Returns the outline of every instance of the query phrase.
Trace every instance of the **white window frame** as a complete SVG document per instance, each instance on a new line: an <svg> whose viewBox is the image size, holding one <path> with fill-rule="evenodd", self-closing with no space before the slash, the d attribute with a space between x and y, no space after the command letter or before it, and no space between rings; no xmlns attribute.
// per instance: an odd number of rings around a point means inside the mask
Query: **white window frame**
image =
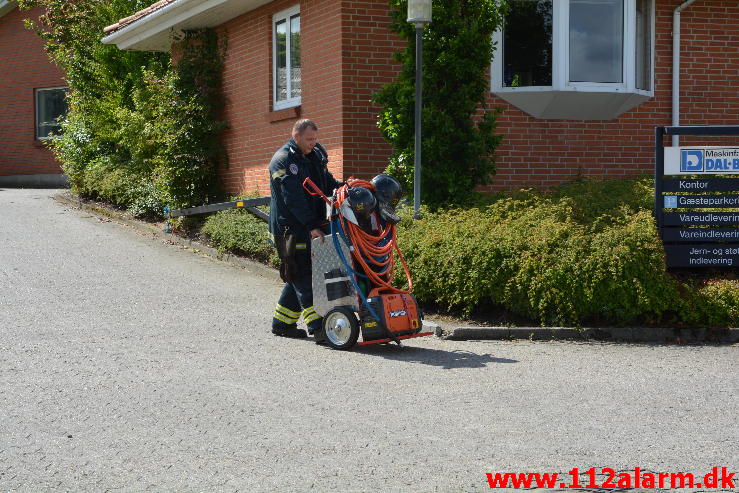
<svg viewBox="0 0 739 493"><path fill-rule="evenodd" d="M272 22L272 82L273 104L273 110L279 110L293 107L301 105L301 97L295 97L280 101L277 100L278 93L277 76L277 41L276 24L282 20L286 21L286 25L288 34L286 37L286 47L287 53L286 57L287 79L287 88L288 94L292 93L291 65L290 60L291 38L289 34L291 17L300 14L300 6L297 5L273 15ZM301 23L301 37L302 35L302 21Z"/></svg>
<svg viewBox="0 0 739 493"><path fill-rule="evenodd" d="M496 52L491 65L491 91L495 93L571 91L604 92L618 93L627 92L649 97L654 96L655 20L656 0L651 1L652 12L651 17L651 73L650 90L636 89L636 0L624 0L624 22L622 83L573 82L569 81L569 0L553 0L552 38L552 86L544 86L507 87L503 85L503 29L496 31L493 36L493 40L496 44Z"/></svg>
<svg viewBox="0 0 739 493"><path fill-rule="evenodd" d="M67 91L69 87L63 86L57 87L50 87L38 88L34 89L35 122L35 127L34 132L36 140L48 140L54 137L53 135L41 136L39 134L40 122L41 124L39 110L40 112L39 97L39 93L43 91L58 90L62 90Z"/></svg>

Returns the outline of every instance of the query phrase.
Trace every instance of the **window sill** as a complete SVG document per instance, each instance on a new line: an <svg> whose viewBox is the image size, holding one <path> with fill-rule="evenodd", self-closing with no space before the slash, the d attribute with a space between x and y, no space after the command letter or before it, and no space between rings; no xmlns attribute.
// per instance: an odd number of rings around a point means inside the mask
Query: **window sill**
<svg viewBox="0 0 739 493"><path fill-rule="evenodd" d="M609 120L614 119L629 110L650 99L652 95L646 91L604 90L575 88L568 90L554 90L550 88L536 88L516 89L507 88L491 91L497 96L532 116L541 119L585 120Z"/></svg>
<svg viewBox="0 0 739 493"><path fill-rule="evenodd" d="M267 113L266 118L267 123L274 123L280 121L299 118L301 111L301 105L296 106Z"/></svg>

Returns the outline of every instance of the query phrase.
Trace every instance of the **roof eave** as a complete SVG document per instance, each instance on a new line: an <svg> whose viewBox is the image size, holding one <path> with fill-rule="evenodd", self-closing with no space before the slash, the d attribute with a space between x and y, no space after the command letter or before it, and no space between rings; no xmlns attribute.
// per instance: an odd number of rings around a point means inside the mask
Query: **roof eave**
<svg viewBox="0 0 739 493"><path fill-rule="evenodd" d="M170 51L172 37L183 30L210 27L214 27L269 2L271 0L175 0L174 2L139 19L102 38L102 44L115 44L119 49L126 50L149 51Z"/></svg>
<svg viewBox="0 0 739 493"><path fill-rule="evenodd" d="M182 16L189 17L186 6L192 3L199 3L192 0L178 0L154 12L102 38L101 43L106 44L115 44L120 50L153 51L169 51L171 46L170 37L171 28L175 25Z"/></svg>
<svg viewBox="0 0 739 493"><path fill-rule="evenodd" d="M0 17L4 16L4 15L12 10L17 6L17 2L16 1L6 0L0 0Z"/></svg>

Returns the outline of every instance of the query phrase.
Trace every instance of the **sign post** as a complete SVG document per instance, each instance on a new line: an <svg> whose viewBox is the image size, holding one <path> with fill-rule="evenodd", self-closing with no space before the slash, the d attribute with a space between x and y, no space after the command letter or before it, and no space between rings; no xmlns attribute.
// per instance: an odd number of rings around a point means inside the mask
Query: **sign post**
<svg viewBox="0 0 739 493"><path fill-rule="evenodd" d="M663 140L666 135L739 135L739 126L705 126L701 127L655 127L655 217L660 237L664 242L667 266L683 268L722 267L739 268L739 147L695 146L665 148Z"/></svg>

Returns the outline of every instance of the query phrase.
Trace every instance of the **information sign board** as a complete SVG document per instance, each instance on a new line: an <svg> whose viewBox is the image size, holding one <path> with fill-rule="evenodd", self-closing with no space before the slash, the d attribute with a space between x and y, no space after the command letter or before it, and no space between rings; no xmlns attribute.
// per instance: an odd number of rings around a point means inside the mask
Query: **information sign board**
<svg viewBox="0 0 739 493"><path fill-rule="evenodd" d="M739 212L664 212L663 217L662 226L668 226L697 225L739 225ZM664 227L661 232L668 231Z"/></svg>
<svg viewBox="0 0 739 493"><path fill-rule="evenodd" d="M668 266L675 267L734 267L739 266L739 245L719 244L688 244L686 245L665 245L666 258Z"/></svg>
<svg viewBox="0 0 739 493"><path fill-rule="evenodd" d="M728 195L710 195L706 194L702 195L664 195L664 209L685 208L735 208L739 207L739 195L734 194Z"/></svg>
<svg viewBox="0 0 739 493"><path fill-rule="evenodd" d="M662 180L663 192L674 193L712 192L739 192L739 176L736 178L716 178L694 179L687 179L679 178Z"/></svg>
<svg viewBox="0 0 739 493"><path fill-rule="evenodd" d="M739 241L739 228L664 228L662 237L664 242L692 242L701 241L708 242Z"/></svg>
<svg viewBox="0 0 739 493"><path fill-rule="evenodd" d="M664 147L664 136L669 135L739 135L739 126L713 126L709 127L656 127L655 136L655 215L660 236L663 240L668 267L689 268L739 268L739 146L727 147L710 146Z"/></svg>
<svg viewBox="0 0 739 493"><path fill-rule="evenodd" d="M727 174L739 174L739 147L668 147L665 148L664 175Z"/></svg>

